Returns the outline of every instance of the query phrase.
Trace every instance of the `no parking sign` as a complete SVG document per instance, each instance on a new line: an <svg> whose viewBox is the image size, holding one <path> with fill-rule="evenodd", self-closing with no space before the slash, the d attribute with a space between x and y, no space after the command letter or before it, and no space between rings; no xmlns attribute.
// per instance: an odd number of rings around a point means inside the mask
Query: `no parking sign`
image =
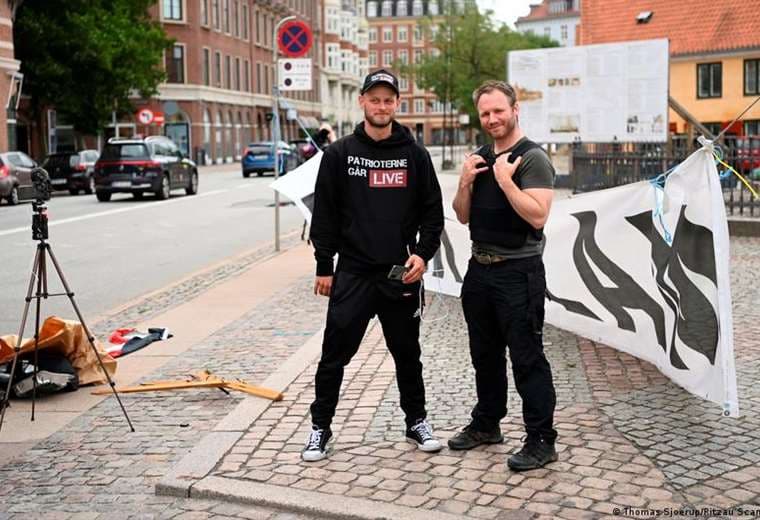
<svg viewBox="0 0 760 520"><path fill-rule="evenodd" d="M313 41L313 34L309 25L302 21L294 20L285 23L281 26L278 32L278 46L280 51L285 55L292 58L297 58L306 55L311 48Z"/></svg>

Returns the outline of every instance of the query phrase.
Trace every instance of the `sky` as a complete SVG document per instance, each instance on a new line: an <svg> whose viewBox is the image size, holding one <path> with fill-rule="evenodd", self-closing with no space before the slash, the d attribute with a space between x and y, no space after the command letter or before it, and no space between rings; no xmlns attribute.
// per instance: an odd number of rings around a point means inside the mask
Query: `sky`
<svg viewBox="0 0 760 520"><path fill-rule="evenodd" d="M514 28L514 23L517 18L528 14L530 10L528 5L540 3L540 0L477 0L478 6L484 10L489 9L494 11L498 20L507 23L510 27Z"/></svg>

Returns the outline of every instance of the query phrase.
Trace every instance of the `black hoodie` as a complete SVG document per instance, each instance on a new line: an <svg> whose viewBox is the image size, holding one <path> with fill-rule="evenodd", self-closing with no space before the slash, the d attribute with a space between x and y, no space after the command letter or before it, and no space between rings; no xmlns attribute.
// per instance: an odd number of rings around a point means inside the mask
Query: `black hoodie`
<svg viewBox="0 0 760 520"><path fill-rule="evenodd" d="M366 134L363 122L357 126L353 134L340 139L327 147L321 161L316 183L310 237L315 249L318 276L333 275L333 255L339 253L338 268L357 274L377 273L389 269L392 264L403 265L411 254L416 254L428 262L438 249L444 222L440 187L428 152L416 143L407 128L393 120L391 137L376 142Z"/></svg>

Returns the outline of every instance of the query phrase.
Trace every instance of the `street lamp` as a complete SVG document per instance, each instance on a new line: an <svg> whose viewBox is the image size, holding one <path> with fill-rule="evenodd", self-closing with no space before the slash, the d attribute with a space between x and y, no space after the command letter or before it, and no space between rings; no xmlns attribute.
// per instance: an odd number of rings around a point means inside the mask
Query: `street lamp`
<svg viewBox="0 0 760 520"><path fill-rule="evenodd" d="M280 138L280 132L279 105L278 99L279 95L279 69L277 59L279 48L277 37L280 27L285 23L296 19L296 16L288 16L283 18L274 26L272 39L273 47L273 65L275 73L272 94L273 114L272 121L273 127L272 131L273 149L274 177L276 182L279 176L279 164L278 145ZM275 251L280 252L280 215L279 192L275 189Z"/></svg>

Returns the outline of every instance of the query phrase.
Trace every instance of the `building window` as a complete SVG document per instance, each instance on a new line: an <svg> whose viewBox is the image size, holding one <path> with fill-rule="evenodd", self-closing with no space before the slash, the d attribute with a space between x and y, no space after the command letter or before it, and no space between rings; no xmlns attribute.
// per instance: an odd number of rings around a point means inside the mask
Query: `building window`
<svg viewBox="0 0 760 520"><path fill-rule="evenodd" d="M399 90L402 91L407 91L408 89L408 82L407 78L403 76L399 78Z"/></svg>
<svg viewBox="0 0 760 520"><path fill-rule="evenodd" d="M748 136L760 136L760 120L746 120L744 123L744 134Z"/></svg>
<svg viewBox="0 0 760 520"><path fill-rule="evenodd" d="M393 40L393 27L391 27L385 26L387 27L383 27L383 42L392 42Z"/></svg>
<svg viewBox="0 0 760 520"><path fill-rule="evenodd" d="M697 64L697 98L718 98L722 96L722 65L719 61L718 63Z"/></svg>
<svg viewBox="0 0 760 520"><path fill-rule="evenodd" d="M568 39L568 29L567 25L561 25L560 29L561 37L562 40L565 41Z"/></svg>
<svg viewBox="0 0 760 520"><path fill-rule="evenodd" d="M396 6L396 16L407 16L409 15L408 6L408 1L406 0L398 0Z"/></svg>
<svg viewBox="0 0 760 520"><path fill-rule="evenodd" d="M240 75L241 71L241 61L239 57L235 57L235 62L234 77L235 83L234 81L235 90L241 90L241 79Z"/></svg>
<svg viewBox="0 0 760 520"><path fill-rule="evenodd" d="M236 38L240 36L240 31L239 8L239 4L238 0L233 0L232 7L232 22L233 34Z"/></svg>
<svg viewBox="0 0 760 520"><path fill-rule="evenodd" d="M412 16L416 17L423 16L424 12L424 8L422 0L413 0L412 7Z"/></svg>
<svg viewBox="0 0 760 520"><path fill-rule="evenodd" d="M225 58L225 82L224 87L231 90L232 84L232 71L231 56L227 55Z"/></svg>
<svg viewBox="0 0 760 520"><path fill-rule="evenodd" d="M388 67L392 65L393 59L393 51L391 50L384 50L383 53L383 66Z"/></svg>
<svg viewBox="0 0 760 520"><path fill-rule="evenodd" d="M250 92L250 64L248 60L245 60L244 65L244 70L243 85L244 91L249 92Z"/></svg>
<svg viewBox="0 0 760 520"><path fill-rule="evenodd" d="M422 49L415 49L414 52L414 63L419 65L422 61L423 51Z"/></svg>
<svg viewBox="0 0 760 520"><path fill-rule="evenodd" d="M221 73L221 52L215 52L214 65L214 83L216 87L221 87L222 76Z"/></svg>
<svg viewBox="0 0 760 520"><path fill-rule="evenodd" d="M431 16L436 16L440 13L438 4L436 0L429 0L428 7L428 14Z"/></svg>
<svg viewBox="0 0 760 520"><path fill-rule="evenodd" d="M408 50L406 49L400 49L398 52L398 58L401 64L406 65L408 64Z"/></svg>
<svg viewBox="0 0 760 520"><path fill-rule="evenodd" d="M413 36L413 40L414 44L419 44L423 42L423 31L421 26L417 25L414 28Z"/></svg>
<svg viewBox="0 0 760 520"><path fill-rule="evenodd" d="M398 42L407 42L408 40L408 28L405 26L399 26L397 29L397 38Z"/></svg>
<svg viewBox="0 0 760 520"><path fill-rule="evenodd" d="M270 92L269 81L269 65L265 63L263 67L264 71L264 93L268 93Z"/></svg>
<svg viewBox="0 0 760 520"><path fill-rule="evenodd" d="M760 94L760 59L744 60L744 95L756 95Z"/></svg>
<svg viewBox="0 0 760 520"><path fill-rule="evenodd" d="M369 1L367 4L367 17L377 17L378 15L378 6L377 1Z"/></svg>
<svg viewBox="0 0 760 520"><path fill-rule="evenodd" d="M327 51L327 69L335 71L340 70L341 53L340 49L340 45L336 43L330 43L326 45Z"/></svg>
<svg viewBox="0 0 760 520"><path fill-rule="evenodd" d="M257 61L256 66L256 76L255 80L256 84L256 92L258 93L262 93L262 74L261 63Z"/></svg>
<svg viewBox="0 0 760 520"><path fill-rule="evenodd" d="M384 17L389 17L393 16L392 10L393 6L393 0L383 0L382 5L382 11L381 15Z"/></svg>
<svg viewBox="0 0 760 520"><path fill-rule="evenodd" d="M220 30L220 9L219 0L211 0L212 13L212 24L215 30Z"/></svg>
<svg viewBox="0 0 760 520"><path fill-rule="evenodd" d="M242 37L245 41L249 41L249 28L250 24L248 6L245 2L242 6L242 15L241 19L242 25Z"/></svg>
<svg viewBox="0 0 760 520"><path fill-rule="evenodd" d="M202 25L208 27L209 23L208 0L200 0L200 16Z"/></svg>
<svg viewBox="0 0 760 520"><path fill-rule="evenodd" d="M370 28L368 34L368 38L370 43L376 43L377 41L377 29L375 28Z"/></svg>
<svg viewBox="0 0 760 520"><path fill-rule="evenodd" d="M171 52L171 56L168 64L167 65L167 82L172 83L185 83L184 64L184 45L179 44L175 44Z"/></svg>
<svg viewBox="0 0 760 520"><path fill-rule="evenodd" d="M414 111L415 113L424 114L425 112L425 103L424 99L420 99L418 98L414 100Z"/></svg>
<svg viewBox="0 0 760 520"><path fill-rule="evenodd" d="M408 102L407 100L403 100L400 102L399 113L404 114L408 113Z"/></svg>
<svg viewBox="0 0 760 520"><path fill-rule="evenodd" d="M547 27L549 26L545 27L544 28L544 36L550 38L551 36L551 27Z"/></svg>
<svg viewBox="0 0 760 520"><path fill-rule="evenodd" d="M228 34L230 33L230 0L223 0L223 16L224 32Z"/></svg>
<svg viewBox="0 0 760 520"><path fill-rule="evenodd" d="M163 0L163 20L183 21L183 13L182 4L183 0Z"/></svg>
<svg viewBox="0 0 760 520"><path fill-rule="evenodd" d="M210 59L210 49L204 48L203 51L203 84L209 87L210 83L210 66L211 68Z"/></svg>
<svg viewBox="0 0 760 520"><path fill-rule="evenodd" d="M377 65L377 52L375 51L370 51L369 54L369 66L372 67L376 67Z"/></svg>
<svg viewBox="0 0 760 520"><path fill-rule="evenodd" d="M254 15L254 27L253 25L255 43L259 45L261 44L261 39L260 14L258 10L255 10Z"/></svg>

